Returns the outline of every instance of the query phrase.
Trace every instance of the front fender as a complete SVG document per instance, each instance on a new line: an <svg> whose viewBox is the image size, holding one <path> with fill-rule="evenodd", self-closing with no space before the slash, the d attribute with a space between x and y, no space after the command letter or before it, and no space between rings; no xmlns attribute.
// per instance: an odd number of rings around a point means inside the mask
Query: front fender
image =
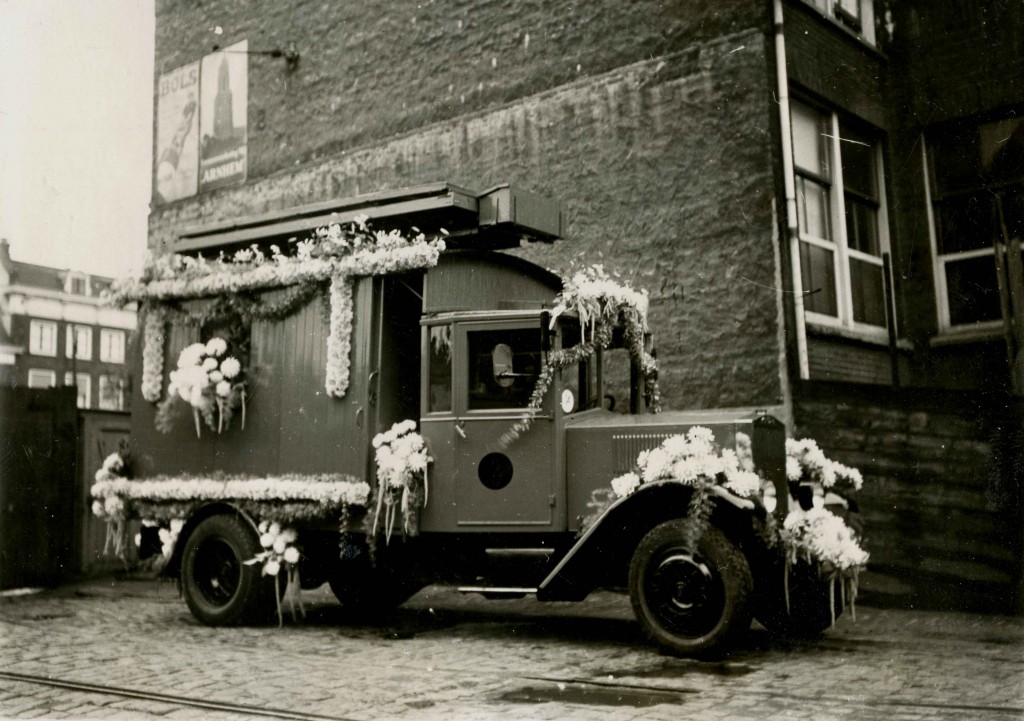
<svg viewBox="0 0 1024 721"><path fill-rule="evenodd" d="M626 586L629 563L640 540L654 527L668 520L685 517L695 488L673 481L661 481L643 485L627 496L616 501L588 528L538 587L537 598L542 601L580 601L596 588ZM729 494L716 494L713 499L712 523L719 527L735 543L743 549L751 535L752 521L758 511L747 508L750 503Z"/></svg>

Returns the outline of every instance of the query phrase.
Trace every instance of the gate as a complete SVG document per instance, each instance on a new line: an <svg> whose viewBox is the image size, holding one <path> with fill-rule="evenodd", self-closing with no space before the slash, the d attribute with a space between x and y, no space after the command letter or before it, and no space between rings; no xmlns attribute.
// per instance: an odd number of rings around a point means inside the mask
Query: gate
<svg viewBox="0 0 1024 721"><path fill-rule="evenodd" d="M123 559L103 554L108 524L91 513L90 489L95 481L95 474L107 456L119 450L122 443L128 441L131 417L129 413L105 411L80 411L80 429L81 446L79 450L80 467L75 509L76 525L76 537L79 541L77 552L77 564L80 571L91 575L124 568L126 563L134 562L134 556ZM127 554L134 554L136 550L134 544L129 544Z"/></svg>
<svg viewBox="0 0 1024 721"><path fill-rule="evenodd" d="M2 387L0 391L0 589L57 585L74 569L76 453L77 427L76 389L72 388L35 389Z"/></svg>

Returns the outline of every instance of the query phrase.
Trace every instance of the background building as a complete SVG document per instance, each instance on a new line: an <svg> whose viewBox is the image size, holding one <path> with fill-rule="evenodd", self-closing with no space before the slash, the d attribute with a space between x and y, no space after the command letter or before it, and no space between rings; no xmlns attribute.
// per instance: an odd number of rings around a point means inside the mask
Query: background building
<svg viewBox="0 0 1024 721"><path fill-rule="evenodd" d="M199 233L299 215L298 209L354 195L442 180L479 191L506 181L562 201L566 240L516 251L556 271L578 260L603 263L650 292L663 395L667 407L755 406L775 409L797 436L815 436L829 454L865 472L864 505L873 565L864 587L907 603L1010 610L1022 608L1020 447L1024 447L1014 377L1024 326L1019 187L1024 178L1019 126L1024 9L1013 3L972 3L955 0L728 0L677 3L606 0L577 4L383 1L364 6L283 2L261 8L223 0L192 4L159 0L156 21L158 128L180 158L195 157L194 92L184 81L202 63L201 83L218 87L221 117L233 102L233 136L244 141L207 179L181 178L174 194L155 194L149 241L152 250L184 249ZM236 48L231 67L211 56L215 46ZM177 165L175 173L200 173L195 163Z"/></svg>
<svg viewBox="0 0 1024 721"><path fill-rule="evenodd" d="M8 240L0 240L0 379L5 386L37 388L72 386L77 387L77 404L80 409L127 410L129 394L129 378L126 362L129 344L136 325L135 312L102 307L101 292L110 285L111 279L75 271L52 268L12 260Z"/></svg>

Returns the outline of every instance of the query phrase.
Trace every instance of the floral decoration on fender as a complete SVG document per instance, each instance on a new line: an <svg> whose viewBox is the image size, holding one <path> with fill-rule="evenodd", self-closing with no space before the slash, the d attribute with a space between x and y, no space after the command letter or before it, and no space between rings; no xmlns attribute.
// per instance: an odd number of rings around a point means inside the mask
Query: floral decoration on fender
<svg viewBox="0 0 1024 721"><path fill-rule="evenodd" d="M428 465L432 461L422 436L415 432L416 421L406 420L393 425L391 429L374 437L372 443L376 451L377 476L378 480L376 509L373 522L372 535L376 535L378 523L384 513L383 524L386 541L390 541L398 509L402 512L404 534L411 536L418 535L418 511L426 506L428 498Z"/></svg>
<svg viewBox="0 0 1024 721"><path fill-rule="evenodd" d="M173 424L174 406L183 402L191 406L197 438L200 434L200 417L211 430L221 433L228 427L235 410L241 410L241 429L245 428L246 388L240 360L228 354L228 341L216 336L206 343L196 343L188 346L180 354L176 369L169 374L168 396L158 407L156 418L156 428L162 432L169 432Z"/></svg>
<svg viewBox="0 0 1024 721"><path fill-rule="evenodd" d="M318 296L328 300L330 314L325 386L329 395L343 398L349 384L349 357L352 328L352 279L433 267L446 246L442 237L428 239L421 231L409 238L398 231L371 231L365 215L360 215L348 226L337 224L317 229L311 238L293 243L293 252L286 254L277 246L271 246L269 255L255 245L228 256L222 252L216 259L170 254L149 261L140 277L118 280L106 294L107 303L121 307L137 301L147 320L144 324L142 389L145 400L159 402L162 382L164 327L169 319L182 320L194 325L236 317L243 321L284 319ZM191 299L209 299L205 310L184 309L178 302ZM287 289L286 297L276 302L263 299L264 291Z"/></svg>
<svg viewBox="0 0 1024 721"><path fill-rule="evenodd" d="M675 435L665 439L657 448L641 452L638 456L635 469L612 480L610 485L616 498L622 498L636 491L642 485L660 482L677 482L694 488L687 512L689 541L696 543L710 519L713 497L719 497L743 509L752 510L759 501L762 480L733 449L717 449L712 431L704 427L693 427L684 435Z"/></svg>
<svg viewBox="0 0 1024 721"><path fill-rule="evenodd" d="M740 507L764 506L761 490L770 484L755 473L748 437L737 433L737 450L716 448L712 431L703 427L693 427L685 435L675 435L664 440L659 447L639 454L635 470L611 480L611 493L592 503L598 512L587 519L589 525L615 501L635 492L645 484L668 481L678 482L696 488L687 511L688 541L696 543L710 519L712 497L716 495ZM784 585L788 609L789 573L795 563L803 561L816 567L819 577L828 582L830 594L834 594L834 581L842 580L843 605L856 599L858 574L869 561L869 555L862 547L855 531L839 516L824 508L802 509L794 502L780 529L769 513L765 515L769 544L782 549L785 558ZM827 459L812 439L787 442L789 480L799 480L807 474L818 483L825 477L829 486L843 483L859 489L863 481L859 471ZM792 471L799 467L801 472L795 479Z"/></svg>

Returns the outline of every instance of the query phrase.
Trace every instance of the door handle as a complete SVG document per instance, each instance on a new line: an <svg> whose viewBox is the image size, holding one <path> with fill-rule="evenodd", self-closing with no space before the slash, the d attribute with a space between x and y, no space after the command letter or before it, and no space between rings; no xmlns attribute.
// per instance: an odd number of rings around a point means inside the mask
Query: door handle
<svg viewBox="0 0 1024 721"><path fill-rule="evenodd" d="M460 437L464 440L468 437L467 436L464 429L465 422L461 420L456 422L455 426L455 430Z"/></svg>

